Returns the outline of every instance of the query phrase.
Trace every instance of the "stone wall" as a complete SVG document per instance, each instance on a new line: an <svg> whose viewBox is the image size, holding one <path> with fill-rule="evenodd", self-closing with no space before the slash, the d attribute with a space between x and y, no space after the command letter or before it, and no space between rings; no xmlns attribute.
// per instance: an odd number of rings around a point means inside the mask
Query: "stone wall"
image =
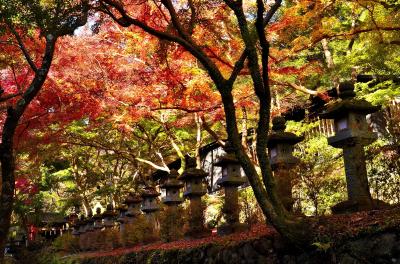
<svg viewBox="0 0 400 264"><path fill-rule="evenodd" d="M84 264L185 264L183 263L196 264L204 263L213 264L250 264L285 263L289 264L300 263L339 263L343 264L358 263L400 263L400 234L399 230L386 231L378 234L361 236L356 239L349 240L336 247L329 247L327 243L320 243L318 248L307 252L300 252L285 244L278 236L272 237L265 237L249 241L245 241L234 244L219 245L213 244L204 245L198 248L173 250L157 250L133 253L121 256L114 256L98 257L75 260L75 263Z"/></svg>

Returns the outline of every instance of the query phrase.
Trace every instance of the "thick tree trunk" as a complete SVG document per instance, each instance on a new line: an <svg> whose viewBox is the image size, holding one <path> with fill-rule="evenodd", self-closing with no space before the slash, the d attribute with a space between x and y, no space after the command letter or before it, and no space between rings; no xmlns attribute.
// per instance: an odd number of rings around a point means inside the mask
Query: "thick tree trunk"
<svg viewBox="0 0 400 264"><path fill-rule="evenodd" d="M2 186L0 200L0 248L1 252L0 257L0 263L2 263L2 259L5 245L7 238L8 231L10 226L10 221L13 203L13 197L15 184L14 177L14 159L13 154L12 145L8 144L4 144L4 141L1 146L0 159L1 163L2 181Z"/></svg>
<svg viewBox="0 0 400 264"><path fill-rule="evenodd" d="M0 198L0 263L2 263L4 256L4 249L10 224L14 196L15 184L15 179L14 172L15 168L14 159L13 141L16 128L21 117L29 104L37 94L43 85L51 65L56 39L53 35L49 34L46 37L46 46L41 68L36 71L35 76L31 83L18 102L15 107L9 107L7 111L7 116L3 126L0 156L2 179L2 186Z"/></svg>

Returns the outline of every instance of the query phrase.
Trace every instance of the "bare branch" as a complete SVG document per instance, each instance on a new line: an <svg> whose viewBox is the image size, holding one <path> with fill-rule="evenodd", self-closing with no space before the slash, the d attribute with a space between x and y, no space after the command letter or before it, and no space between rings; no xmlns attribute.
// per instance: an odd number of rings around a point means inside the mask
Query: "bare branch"
<svg viewBox="0 0 400 264"><path fill-rule="evenodd" d="M296 90L307 94L314 95L318 95L319 93L318 91L312 90L309 89L301 85L296 84L291 82L283 82L272 80L271 81L272 85L273 84L285 86L290 87Z"/></svg>
<svg viewBox="0 0 400 264"><path fill-rule="evenodd" d="M167 168L163 166L160 166L148 160L146 160L141 158L137 158L135 159L139 161L147 164L158 170L160 170L168 172L170 171L168 167Z"/></svg>

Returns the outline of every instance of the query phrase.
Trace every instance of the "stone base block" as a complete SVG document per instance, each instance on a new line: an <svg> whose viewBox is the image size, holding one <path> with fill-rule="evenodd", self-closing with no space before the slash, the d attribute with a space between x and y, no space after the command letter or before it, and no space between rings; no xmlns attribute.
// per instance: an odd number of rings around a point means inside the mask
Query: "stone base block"
<svg viewBox="0 0 400 264"><path fill-rule="evenodd" d="M184 237L186 239L194 239L206 237L211 235L211 231L209 229L203 228L197 228L195 229L191 229L185 232Z"/></svg>
<svg viewBox="0 0 400 264"><path fill-rule="evenodd" d="M372 205L370 204L361 204L357 202L347 200L339 203L335 205L331 208L333 214L341 214L358 212L362 211L375 210L379 210L386 209L390 208L390 205L380 200L373 200Z"/></svg>
<svg viewBox="0 0 400 264"><path fill-rule="evenodd" d="M237 232L242 232L248 229L248 227L246 224L238 223L236 224L224 224L220 226L217 227L217 234L220 235L228 235Z"/></svg>

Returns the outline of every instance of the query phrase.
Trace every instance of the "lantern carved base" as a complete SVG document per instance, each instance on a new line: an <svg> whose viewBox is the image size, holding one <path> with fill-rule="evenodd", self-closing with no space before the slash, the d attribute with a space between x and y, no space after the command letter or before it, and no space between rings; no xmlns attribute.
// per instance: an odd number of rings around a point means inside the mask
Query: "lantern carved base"
<svg viewBox="0 0 400 264"><path fill-rule="evenodd" d="M192 196L190 198L189 211L189 215L188 219L189 225L188 230L186 230L184 237L187 238L197 238L204 237L210 235L210 230L206 229L204 225L205 224L204 213L204 207L202 203L201 198L200 196Z"/></svg>

